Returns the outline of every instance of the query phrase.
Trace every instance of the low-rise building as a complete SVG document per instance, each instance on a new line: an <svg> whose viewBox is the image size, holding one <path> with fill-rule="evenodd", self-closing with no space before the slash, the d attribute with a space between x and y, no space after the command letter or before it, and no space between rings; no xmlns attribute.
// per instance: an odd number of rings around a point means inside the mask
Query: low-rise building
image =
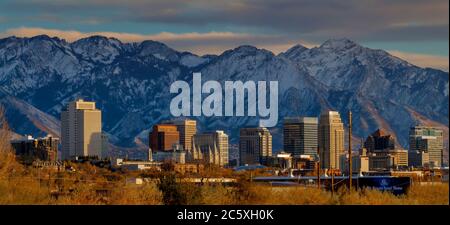
<svg viewBox="0 0 450 225"><path fill-rule="evenodd" d="M403 149L391 149L393 150L374 151L371 153L369 153L369 167L370 171L374 171L391 170L391 169L395 170L406 169L408 166L408 151Z"/></svg>
<svg viewBox="0 0 450 225"><path fill-rule="evenodd" d="M293 160L293 168L301 170L315 170L318 162L317 157L316 155L298 155L300 156L295 156Z"/></svg>
<svg viewBox="0 0 450 225"><path fill-rule="evenodd" d="M112 162L112 166L115 167L126 169L131 171L142 170L152 169L160 171L161 169L161 162L146 161L134 160L127 160L119 158L116 159L110 162Z"/></svg>
<svg viewBox="0 0 450 225"><path fill-rule="evenodd" d="M153 161L160 162L164 162L169 161L180 164L185 164L186 162L186 152L184 151L170 150L167 151L156 151L152 152L152 157Z"/></svg>
<svg viewBox="0 0 450 225"><path fill-rule="evenodd" d="M293 164L292 166L293 160L292 153L289 153L282 151L273 156L268 157L266 162L265 164L270 167L275 167L283 169L288 169L292 168ZM240 166L244 166L246 165L242 165Z"/></svg>
<svg viewBox="0 0 450 225"><path fill-rule="evenodd" d="M362 148L362 150L360 150L361 154L358 152L353 152L352 155L352 173L355 174L359 174L367 172L370 170L369 161L369 157L368 157L366 148ZM348 168L348 163L349 159L348 158L348 154L346 154L342 156L341 160L342 166L341 164L342 171L345 175L349 173Z"/></svg>
<svg viewBox="0 0 450 225"><path fill-rule="evenodd" d="M204 166L203 164L193 163L187 163L183 164L175 164L174 167L174 171L182 174L191 173L189 174L202 173L204 170Z"/></svg>
<svg viewBox="0 0 450 225"><path fill-rule="evenodd" d="M13 149L18 158L21 162L27 164L32 164L35 160L56 162L57 158L59 139L51 136L51 135L41 138L34 138L29 135L19 139L10 141Z"/></svg>

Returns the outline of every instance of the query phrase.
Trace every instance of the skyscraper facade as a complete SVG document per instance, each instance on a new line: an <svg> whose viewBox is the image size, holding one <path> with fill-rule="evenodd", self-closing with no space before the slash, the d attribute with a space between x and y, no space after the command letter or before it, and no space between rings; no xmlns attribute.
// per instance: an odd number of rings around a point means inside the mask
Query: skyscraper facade
<svg viewBox="0 0 450 225"><path fill-rule="evenodd" d="M180 139L180 135L177 129L177 126L172 124L156 124L158 125L154 125L152 130L149 135L149 145L153 152L154 151L167 151L172 150L174 145L179 144Z"/></svg>
<svg viewBox="0 0 450 225"><path fill-rule="evenodd" d="M267 128L260 127L256 128L240 128L239 151L240 165L249 164L257 164L266 162L267 157L272 156L272 136Z"/></svg>
<svg viewBox="0 0 450 225"><path fill-rule="evenodd" d="M394 169L394 170L401 169L408 167L408 156L407 151L396 146L396 141L394 136L385 132L383 129L378 129L370 135L367 138L364 143L364 146L367 150L367 154L369 157L369 167L371 171L384 171Z"/></svg>
<svg viewBox="0 0 450 225"><path fill-rule="evenodd" d="M409 139L409 165L416 167L422 167L427 165L433 167L442 167L443 149L443 130L432 127L424 126L416 126L410 128Z"/></svg>
<svg viewBox="0 0 450 225"><path fill-rule="evenodd" d="M70 102L65 110L61 112L61 137L62 151L61 157L63 160L78 156L95 156L102 157L102 132L101 123L102 119L100 110L96 109L95 102L88 102L81 99L76 101Z"/></svg>
<svg viewBox="0 0 450 225"><path fill-rule="evenodd" d="M228 135L223 131L217 130L219 131L210 132L199 134L195 134L193 137L193 148L192 152L193 156L193 159L198 160L203 160L203 161L221 166L224 166L228 165L229 159L229 150Z"/></svg>
<svg viewBox="0 0 450 225"><path fill-rule="evenodd" d="M364 146L367 150L369 152L373 152L377 150L391 150L395 149L395 139L392 135L388 134L383 130L379 129L367 137L366 141L364 142Z"/></svg>
<svg viewBox="0 0 450 225"><path fill-rule="evenodd" d="M184 120L178 120L174 121L174 123L177 127L180 137L180 143L184 148L184 150L188 151L192 150L192 137L196 134L197 130L196 126L197 124L195 120L186 119Z"/></svg>
<svg viewBox="0 0 450 225"><path fill-rule="evenodd" d="M331 169L345 169L340 167L341 163L340 164L341 155L345 154L344 143L344 128L339 112L333 111L328 111L320 115L318 133L318 144L320 152L320 156L321 164L322 168Z"/></svg>
<svg viewBox="0 0 450 225"><path fill-rule="evenodd" d="M294 156L305 155L313 155L317 154L318 142L318 121L316 117L288 117L284 119L283 128L283 141L284 151L290 153Z"/></svg>

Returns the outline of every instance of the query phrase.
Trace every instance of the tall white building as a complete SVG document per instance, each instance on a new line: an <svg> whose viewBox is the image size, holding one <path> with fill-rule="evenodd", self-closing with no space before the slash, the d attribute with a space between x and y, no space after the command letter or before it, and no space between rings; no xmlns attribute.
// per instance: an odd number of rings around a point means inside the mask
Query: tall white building
<svg viewBox="0 0 450 225"><path fill-rule="evenodd" d="M328 111L320 115L318 134L318 144L320 152L320 156L321 164L322 168L333 169L345 169L340 167L341 165L340 161L342 157L341 156L345 154L344 143L344 128L339 112L333 111Z"/></svg>
<svg viewBox="0 0 450 225"><path fill-rule="evenodd" d="M194 160L203 160L203 161L221 166L225 166L228 165L229 157L229 150L228 135L222 131L218 130L218 131L206 133L198 134L193 135L193 147L192 154Z"/></svg>
<svg viewBox="0 0 450 225"><path fill-rule="evenodd" d="M196 133L197 132L196 125L196 120L185 119L183 120L176 120L173 122L177 127L177 129L179 133L179 141L181 145L183 145L185 151L192 151L192 138Z"/></svg>
<svg viewBox="0 0 450 225"><path fill-rule="evenodd" d="M62 151L61 157L63 160L70 159L76 156L95 156L102 157L102 147L103 143L101 123L101 110L96 109L95 102L86 102L81 99L76 101L70 102L65 110L61 112L61 137Z"/></svg>

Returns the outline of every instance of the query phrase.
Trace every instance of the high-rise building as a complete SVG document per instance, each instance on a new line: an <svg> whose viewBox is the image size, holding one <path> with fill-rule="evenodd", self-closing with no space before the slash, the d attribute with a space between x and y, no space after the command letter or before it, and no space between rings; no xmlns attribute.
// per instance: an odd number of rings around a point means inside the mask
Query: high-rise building
<svg viewBox="0 0 450 225"><path fill-rule="evenodd" d="M340 164L341 155L345 154L344 143L344 128L339 112L333 111L328 111L320 115L318 134L318 144L320 152L320 156L321 164L322 168L331 169L344 169L340 168L341 162Z"/></svg>
<svg viewBox="0 0 450 225"><path fill-rule="evenodd" d="M109 147L109 138L105 132L103 132L102 135L102 152L101 154L103 158L109 157L110 156Z"/></svg>
<svg viewBox="0 0 450 225"><path fill-rule="evenodd" d="M428 166L433 167L442 167L443 149L443 130L439 129L433 127L421 126L410 127L409 140L409 166L420 167Z"/></svg>
<svg viewBox="0 0 450 225"><path fill-rule="evenodd" d="M318 119L315 117L288 117L284 119L283 128L283 141L284 151L290 153L295 157L302 155L313 155L317 154L318 142Z"/></svg>
<svg viewBox="0 0 450 225"><path fill-rule="evenodd" d="M192 137L196 134L197 130L196 125L196 120L184 119L186 120L178 120L174 121L174 123L177 127L180 137L180 143L184 148L184 150L188 151L192 150Z"/></svg>
<svg viewBox="0 0 450 225"><path fill-rule="evenodd" d="M384 150L395 149L395 139L392 135L388 134L383 130L379 129L367 137L366 141L364 142L364 146L367 150L369 152L373 152L377 150Z"/></svg>
<svg viewBox="0 0 450 225"><path fill-rule="evenodd" d="M386 133L383 129L379 129L375 131L375 132L368 136L364 143L364 149L367 149L367 154L369 158L369 167L371 171L382 171L402 169L406 168L408 166L408 162L407 151L403 149L396 147L396 141L393 135Z"/></svg>
<svg viewBox="0 0 450 225"><path fill-rule="evenodd" d="M21 162L25 164L32 164L35 160L55 162L57 159L59 139L55 138L49 135L47 137L34 139L32 136L27 136L19 139L13 140L11 142L13 149L19 160Z"/></svg>
<svg viewBox="0 0 450 225"><path fill-rule="evenodd" d="M267 157L272 156L272 136L267 128L261 127L256 128L240 128L239 151L240 165L249 164L259 164L259 163L263 164L267 159Z"/></svg>
<svg viewBox="0 0 450 225"><path fill-rule="evenodd" d="M229 150L228 135L222 131L218 130L218 131L199 134L193 135L193 143L192 158L195 160L201 160L208 163L215 164L220 166L224 166L228 165L229 157Z"/></svg>
<svg viewBox="0 0 450 225"><path fill-rule="evenodd" d="M153 152L154 151L167 151L172 150L174 145L179 144L180 136L180 135L177 129L177 126L172 124L158 124L153 126L153 129L151 133L150 131L149 138L149 145Z"/></svg>
<svg viewBox="0 0 450 225"><path fill-rule="evenodd" d="M95 102L88 102L81 99L76 101L70 102L65 110L61 112L61 134L62 152L61 156L63 160L78 156L95 156L101 158L102 156L102 130L101 123L102 119L100 110L96 109Z"/></svg>

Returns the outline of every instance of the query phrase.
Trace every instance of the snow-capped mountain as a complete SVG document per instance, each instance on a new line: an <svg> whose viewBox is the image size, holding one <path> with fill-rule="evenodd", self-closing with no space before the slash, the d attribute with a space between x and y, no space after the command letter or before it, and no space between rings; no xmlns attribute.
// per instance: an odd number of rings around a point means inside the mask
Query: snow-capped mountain
<svg viewBox="0 0 450 225"><path fill-rule="evenodd" d="M273 128L275 151L281 148L281 125L283 116L318 116L323 109L334 109L341 112L343 120L347 121L347 111L352 109L355 137L364 137L378 128L387 129L397 136L401 145L407 147L409 127L419 122L440 126L448 132L448 73L439 70L417 67L384 51L366 48L346 39L332 39L312 49L297 45L278 56L269 51L249 46L241 46L217 56L212 55L200 56L187 52L179 52L159 42L123 43L117 39L98 36L89 37L70 43L60 39L42 35L30 38L9 37L0 40L0 85L2 92L1 99L6 108L11 107L23 113L7 113L12 129L18 133L58 132L60 110L69 102L79 97L95 101L103 113L103 129L108 133L113 144L123 147L132 147L146 142L149 129L157 122L170 118L169 103L174 95L169 93L170 84L176 80L192 81L192 72L202 72L202 80L254 80L279 81L279 125ZM231 141L236 142L239 127L257 124L258 118L248 117L199 117L199 130L222 129L231 134ZM28 115L40 115L41 121L24 129L22 117L35 118ZM11 99L21 102L14 105Z"/></svg>

